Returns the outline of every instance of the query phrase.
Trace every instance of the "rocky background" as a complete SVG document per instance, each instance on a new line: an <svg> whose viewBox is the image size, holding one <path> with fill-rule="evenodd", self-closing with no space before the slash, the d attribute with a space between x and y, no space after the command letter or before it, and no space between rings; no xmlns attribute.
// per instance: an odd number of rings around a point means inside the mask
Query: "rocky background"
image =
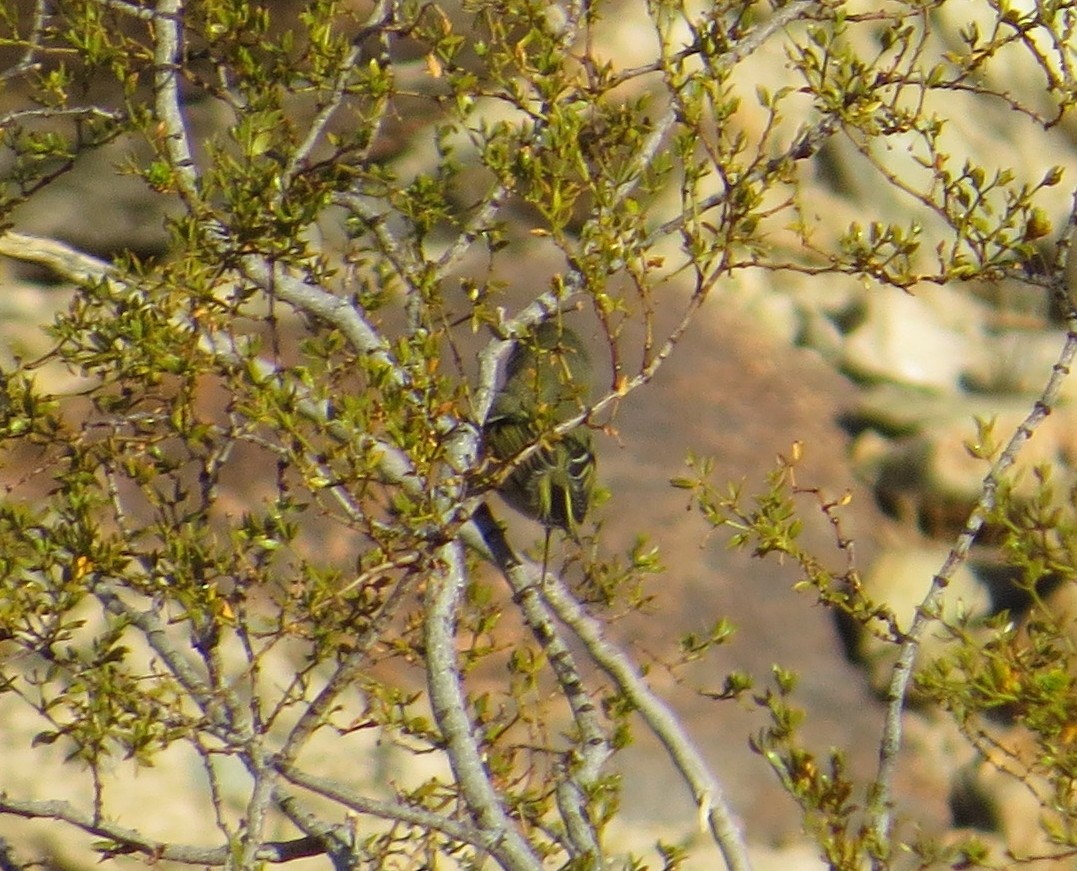
<svg viewBox="0 0 1077 871"><path fill-rule="evenodd" d="M755 849L759 869L821 868L799 830L799 814L764 762L748 750L748 737L765 725L760 713L747 704L708 701L695 688L718 688L727 670L745 669L764 683L773 663L796 669L802 677L795 701L806 710L805 741L823 758L831 746L845 749L852 773L865 783L874 773L883 709L878 697L887 678L887 650L841 639L832 615L792 589L796 571L727 550L668 480L682 473L688 450L717 458L717 476L760 491L777 455L804 444L801 481L833 495L853 493L842 520L873 593L907 614L920 601L977 496L987 466L971 459L962 442L975 437L974 417L994 417L1004 439L1031 409L1065 340L1065 327L1043 292L1015 284L911 288L909 293L849 280L771 273L720 287L656 382L628 398L615 420L618 435L599 444L602 479L612 498L600 511L604 548L623 549L642 531L660 548L667 572L653 583L654 604L645 619L621 620L612 631L646 658L672 649L680 632L704 629L723 616L737 625L736 637L704 666L675 673L652 667L652 680L673 703L713 761ZM906 832L975 825L1022 853L1041 848L1026 793L993 780L937 711L911 710L898 793ZM114 172L123 143L88 156L15 215L15 229L63 239L101 257L132 248L142 255L167 253L159 201L137 182ZM965 111L949 111L956 143L1037 177L1061 164L1066 178L1047 205L1058 239L1070 207L1066 185L1077 179L1077 128L1070 116L1048 132L1000 105L975 104L968 98ZM693 840L695 809L655 747L643 742L629 749L619 764L647 776L647 788L626 793L617 835L631 849L645 852L657 837ZM2 362L32 357L48 345L37 328L68 301L70 290L11 262L3 263L0 318L6 326ZM875 214L885 193L856 171L856 159L837 138L817 156L802 198L831 219L835 235L859 214ZM1065 487L1077 452L1077 383L1069 380L1067 396L1021 455L1022 467L1049 462ZM985 545L950 593L949 606L985 614L1005 603L994 553ZM649 49L629 14L603 25L609 51L627 66ZM27 769L15 755L0 760L0 783L11 790L39 781L43 798L63 775L64 767ZM509 284L546 268L522 218L510 265L498 267ZM35 847L57 865L87 862L39 822ZM406 119L393 146L401 163L423 159L409 144L424 133L421 119ZM815 551L836 559L832 531L816 516L805 535ZM744 65L748 81L756 64L780 69L781 57L764 52ZM1035 88L1035 75L1016 68L1008 88ZM177 803L171 818L182 829L196 810ZM187 790L190 772L176 766L175 796ZM714 868L718 858L703 852L688 867ZM534 536L526 522L509 519L514 536ZM941 40L949 38L945 10L936 20ZM0 728L15 737L21 724L0 719ZM218 123L207 109L207 129Z"/></svg>

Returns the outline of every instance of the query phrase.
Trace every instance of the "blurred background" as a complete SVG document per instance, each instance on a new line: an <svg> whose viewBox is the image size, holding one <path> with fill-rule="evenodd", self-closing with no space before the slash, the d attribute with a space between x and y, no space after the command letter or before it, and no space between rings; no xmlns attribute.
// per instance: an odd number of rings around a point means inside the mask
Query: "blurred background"
<svg viewBox="0 0 1077 871"><path fill-rule="evenodd" d="M855 541L855 563L876 597L890 601L905 620L922 598L978 495L987 465L970 457L963 443L976 437L975 417L995 418L999 437L1005 440L1032 408L1066 339L1057 306L1041 288L1009 280L895 290L854 277L816 276L794 271L745 271L719 285L655 380L619 404L609 435L597 437L600 477L611 498L595 512L601 549L624 552L641 533L659 548L666 572L651 581L649 610L614 621L610 633L651 665L649 680L684 719L723 782L763 868L821 868L799 830L799 812L764 761L748 749L749 738L767 724L761 712L746 701L713 701L698 690L719 690L728 671L748 671L763 687L774 664L795 670L802 676L793 701L805 711L803 739L820 758L841 747L853 777L866 784L875 772L891 650L843 632L810 592L796 592L797 568L727 549L725 532L714 533L669 479L684 474L688 452L715 458L715 480L742 484L746 492L761 492L778 455L803 445L798 481L835 499L852 494L841 513L842 533ZM1043 191L1039 201L1053 229L1043 237L1043 264L1051 263L1068 219L1077 164L1077 128L1071 113L1050 127L1014 107L1015 102L1051 114L1041 70L1016 52L984 68L984 87L1007 98L952 92L945 96L947 148L988 165L1013 168L1034 185L1056 166L1063 167L1063 183ZM116 170L136 143L118 142L90 153L13 215L14 229L62 240L103 258L131 249L143 257L167 257L166 206L138 180ZM911 709L896 796L903 830L936 833L972 825L1022 851L1039 848L1019 799L982 784L971 789L976 756L939 712L923 706ZM855 221L932 222L923 205L880 183L878 172L849 139L833 135L800 169L797 203L824 250ZM634 779L614 834L629 849L645 852L657 839L700 841L693 802L651 741L640 740L617 761ZM50 344L39 328L69 303L71 290L37 269L0 260L3 365L43 353ZM478 251L457 269L461 286L472 276L505 283L508 310L542 290L565 263L532 233L533 215L510 211L509 244L498 258ZM639 3L625 1L595 24L594 52L627 68L654 60L654 35ZM751 97L757 85L796 84L779 36L737 65L733 81L744 102L734 119L750 142L766 120ZM999 555L985 542L950 590L947 606L985 614L1011 604ZM1021 456L1020 464L1050 463L1063 487L1073 479L1076 387L1069 381L1062 401ZM404 175L431 164L429 118L404 106L392 119L378 157ZM701 664L663 669L681 633L705 631L723 617L737 627L733 639ZM990 16L989 3L947 4L927 15L926 52L944 53L971 19ZM827 520L805 500L805 545L827 564L843 565ZM0 763L0 783L12 790L41 778L41 769L9 754ZM209 100L189 106L196 140L229 121ZM317 229L330 256L343 256L346 241L329 213ZM516 542L535 542L537 528L495 503ZM896 142L874 158L899 176L910 157ZM37 822L42 848L58 859L66 854L53 828ZM767 240L794 261L801 252L799 235L791 232ZM581 315L577 328L602 356L598 328ZM716 855L702 851L687 867L716 867ZM423 60L402 47L401 76ZM488 336L461 336L461 347L479 348ZM173 821L182 829L192 809L177 808ZM2 96L8 110L21 96L10 90ZM0 720L12 737L21 724ZM670 284L671 306L684 301ZM178 793L190 786L180 769ZM791 130L805 119L788 117Z"/></svg>

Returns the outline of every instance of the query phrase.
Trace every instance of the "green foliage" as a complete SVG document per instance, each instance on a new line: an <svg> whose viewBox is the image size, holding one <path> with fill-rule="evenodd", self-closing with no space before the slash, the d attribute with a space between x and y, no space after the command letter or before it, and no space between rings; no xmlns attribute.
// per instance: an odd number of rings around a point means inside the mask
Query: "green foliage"
<svg viewBox="0 0 1077 871"><path fill-rule="evenodd" d="M1061 861L1076 846L1077 808L1072 797L1077 775L1074 731L1077 651L1071 602L1077 570L1074 545L1077 517L1073 491L1057 492L1048 467L1038 467L1031 493L1011 478L999 477L993 504L986 517L1007 567L1016 573L1015 588L1031 600L1026 613L1014 615L1004 611L977 623L945 617L933 595L920 607L922 618L949 641L942 651L933 650L914 677L918 705L933 704L948 712L984 763L1028 792L1052 856ZM802 449L796 444L789 459L782 457L768 480L768 489L746 501L738 487L722 494L708 482L712 461L689 457L690 475L673 480L674 486L691 491L693 504L713 527L730 530L729 546L749 550L755 557L790 560L804 575L796 587L814 592L820 602L896 647L907 650L911 632L903 631L887 605L869 600L851 556L852 543L842 535L840 511L849 499L827 500L819 491L798 485L795 473ZM791 796L802 806L805 827L817 841L830 868L851 868L892 861L893 845L880 841L870 813L884 781L875 781L858 801L859 786L847 773L840 749L830 748L825 769L798 735L804 713L793 705L797 675L776 665L773 686L753 696L754 703L767 712L771 724L752 739L752 748L767 760ZM992 849L973 836L943 842L924 837L901 845L925 867L996 867ZM835 531L835 552L847 556L843 567L829 568L797 543L799 527L792 519L806 513L796 502L807 499ZM991 442L987 428L981 425L979 445ZM999 448L985 451L997 462ZM728 698L729 688L713 697Z"/></svg>
<svg viewBox="0 0 1077 871"><path fill-rule="evenodd" d="M27 803L0 793L0 813L53 818L96 838L101 856L246 868L326 854L336 867L605 867L622 785L607 758L645 728L658 735L732 867L745 867L743 846L709 801L716 789L648 686L646 669L602 632L603 621L663 606L652 579L666 571L659 550L642 534L623 556L604 548L601 529L569 549L557 579L499 554L498 532L469 522L495 475L477 442L506 339L525 333L541 314L583 310L594 324L609 363L587 426L612 430L611 406L651 380L709 297L745 273L850 276L896 287L1022 274L1052 230L1060 169L959 153L947 101L967 98L1005 107L1051 131L1073 109L1070 4L974 5L988 27L954 11L956 5L894 1L867 13L848 3L309 3L64 1L0 6L0 236L4 255L47 267L71 296L52 323L32 325L50 345L33 360L11 359L0 381L0 701L35 718L21 753L59 751L80 788L78 803ZM948 660L935 660L919 688L950 709L983 744L979 717L1000 709L1037 738L1031 770L1051 779L1053 838L1073 844L1070 651L1063 626L1044 612L1017 632L1000 623L984 648L952 626L961 646ZM676 483L733 546L796 563L802 589L895 645L908 643L887 603L871 601L836 520L844 503L797 484L797 449L750 501L740 485L713 488L706 460ZM899 848L873 803L886 804L880 786L860 812L841 752L828 753L826 765L799 744L794 674L778 668L766 690L742 672L714 681L713 700L752 699L772 722L753 744L802 808L807 826L832 867L882 866ZM123 179L143 184L160 246L150 253L113 241L99 260L75 248L11 232L40 195L97 155ZM204 780L205 827L220 847L154 841L140 819L113 822L127 760L148 769L184 751ZM1072 581L1072 495L1058 500L1044 480L1032 501L1001 494L991 517L1034 599L1042 577ZM915 217L883 209L838 228L812 204L815 157L840 142L885 193L911 206ZM1042 79L1042 106L990 86L1016 48ZM805 504L832 522L843 564L832 569L800 543ZM735 628L720 619L678 640L670 671L711 655ZM632 18L651 54L632 63L603 45L619 15ZM656 846L663 868L685 864L691 846ZM942 45L942 6L961 20L959 38ZM520 267L520 252L536 245L554 266ZM365 775L380 764L417 763L395 778ZM925 843L909 849L947 863L956 855ZM238 799L228 795L229 764L241 771Z"/></svg>

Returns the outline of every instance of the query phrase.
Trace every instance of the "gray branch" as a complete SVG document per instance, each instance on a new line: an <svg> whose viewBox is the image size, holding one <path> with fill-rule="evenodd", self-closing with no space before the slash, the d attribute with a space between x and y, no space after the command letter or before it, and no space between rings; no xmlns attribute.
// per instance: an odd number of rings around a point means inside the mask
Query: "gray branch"
<svg viewBox="0 0 1077 871"><path fill-rule="evenodd" d="M465 579L464 561L460 543L450 543L439 549L443 569L429 578L424 631L428 688L433 714L444 739L446 753L465 802L480 829L497 841L497 851L494 855L502 867L514 871L542 871L542 863L505 813L483 764L478 741L465 707L465 698L455 654L456 614Z"/></svg>
<svg viewBox="0 0 1077 871"><path fill-rule="evenodd" d="M576 751L562 760L556 797L569 841L569 848L575 858L600 855L598 835L586 811L585 790L595 783L612 751L601 723L596 706L587 692L576 661L540 592L540 572L533 566L523 564L508 544L502 529L485 503L480 505L473 518L474 523L462 531L462 539L471 546L479 539L478 549L496 564L509 583L528 627L546 655L563 694L570 707L578 733Z"/></svg>
<svg viewBox="0 0 1077 871"><path fill-rule="evenodd" d="M506 858L500 858L505 851L499 833L483 830L473 825L456 820L445 814L393 802L370 798L336 780L318 776L289 765L279 767L280 773L285 780L359 813L409 825L420 829L439 832L460 843L469 844L498 858L504 867L516 867Z"/></svg>
<svg viewBox="0 0 1077 871"><path fill-rule="evenodd" d="M78 810L74 805L62 800L15 800L0 792L0 813L6 813L30 819L52 819L67 823L88 833L115 842L103 851L108 857L131 853L139 853L154 861L165 860L194 865L226 866L235 859L231 846L205 847L164 842L146 836L135 830L106 822L97 815ZM287 841L273 841L258 845L253 851L258 862L281 863L326 853L326 846L321 838L307 836Z"/></svg>
<svg viewBox="0 0 1077 871"><path fill-rule="evenodd" d="M600 624L586 612L557 578L547 574L543 589L546 600L560 619L573 630L597 665L607 673L631 701L653 733L659 740L691 790L698 809L700 821L709 829L730 871L750 871L751 866L746 844L724 796L724 791L674 712L654 694L630 659L605 638Z"/></svg>
<svg viewBox="0 0 1077 871"><path fill-rule="evenodd" d="M165 145L171 165L176 173L181 195L190 203L198 199L198 180L189 139L180 105L179 86L179 59L181 51L181 16L183 0L159 0L156 7L154 28L156 36L154 51L155 70L154 77L156 114L165 128Z"/></svg>

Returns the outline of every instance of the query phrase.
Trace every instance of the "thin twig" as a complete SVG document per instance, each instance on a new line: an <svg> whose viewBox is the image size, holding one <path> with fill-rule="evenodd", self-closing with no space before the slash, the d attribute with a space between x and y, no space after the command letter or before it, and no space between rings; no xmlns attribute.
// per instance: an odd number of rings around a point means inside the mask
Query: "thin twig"
<svg viewBox="0 0 1077 871"><path fill-rule="evenodd" d="M213 689L188 659L179 652L167 632L156 611L151 608L140 610L122 598L106 580L100 580L94 584L92 592L104 608L110 613L128 621L137 628L173 676L183 687L185 692L197 705L217 731L223 730L223 738L231 743L236 739L236 724L224 716ZM250 737L249 731L244 731L242 741ZM234 705L238 706L238 700L233 698Z"/></svg>
<svg viewBox="0 0 1077 871"><path fill-rule="evenodd" d="M26 40L26 47L21 58L9 69L0 74L0 82L14 77L37 66L36 56L49 12L48 8L49 4L48 0L36 0L29 34Z"/></svg>
<svg viewBox="0 0 1077 871"><path fill-rule="evenodd" d="M446 814L394 802L375 799L366 796L334 779L317 776L293 765L279 766L280 773L284 779L313 793L358 813L409 825L421 830L440 832L459 843L472 845L481 851L488 852L500 861L503 849L497 833L485 831Z"/></svg>
<svg viewBox="0 0 1077 871"><path fill-rule="evenodd" d="M127 853L139 853L154 861L172 861L192 865L225 866L234 861L232 846L207 847L170 843L149 837L136 830L113 824L94 815L80 811L71 803L60 800L20 800L11 798L0 791L0 811L29 819L51 819L66 822L90 834L112 841L113 845L103 848L105 856L115 856ZM322 838L307 836L287 841L270 841L260 845L255 851L257 861L279 863L326 853Z"/></svg>
<svg viewBox="0 0 1077 871"><path fill-rule="evenodd" d="M323 724L339 694L352 683L362 667L368 663L370 649L381 637L381 632L392 618L401 602L414 585L414 575L408 575L397 583L387 596L365 628L354 641L351 651L337 665L333 673L319 692L307 705L285 740L277 756L279 765L290 766L313 732Z"/></svg>
<svg viewBox="0 0 1077 871"><path fill-rule="evenodd" d="M458 264L460 260L469 250L471 246L490 225L503 206L508 194L508 187L503 183L497 183L484 195L482 207L471 218L452 244L448 246L436 262L435 274L440 280Z"/></svg>
<svg viewBox="0 0 1077 871"><path fill-rule="evenodd" d="M290 188L295 176L320 140L327 126L343 103L349 81L355 74L354 68L362 51L361 45L355 43L341 62L330 95L312 120L306 135L301 143L294 149L281 173L281 186L278 200ZM392 14L392 0L378 0L371 12L363 28L363 32L373 32L388 22Z"/></svg>

